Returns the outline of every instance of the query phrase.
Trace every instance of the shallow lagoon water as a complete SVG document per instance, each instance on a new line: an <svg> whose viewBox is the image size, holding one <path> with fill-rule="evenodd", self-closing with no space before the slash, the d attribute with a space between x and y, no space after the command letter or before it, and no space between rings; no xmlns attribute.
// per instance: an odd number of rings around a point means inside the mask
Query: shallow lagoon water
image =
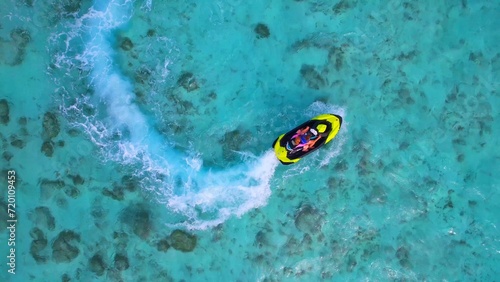
<svg viewBox="0 0 500 282"><path fill-rule="evenodd" d="M3 187L7 187L7 170L16 170L16 275L9 274L4 262L1 274L2 281L253 281L466 280L494 281L499 274L499 204L498 180L499 110L498 77L500 65L498 24L499 5L495 0L446 4L387 1L254 1L251 5L241 1L162 3L158 1L66 1L6 1L1 5L0 54L0 100ZM324 111L343 115L345 123L330 145L293 166L279 166L269 148L276 136ZM9 254L6 231L0 249L4 257ZM1 210L0 229L7 230L7 212ZM2 188L1 204L7 206L7 188Z"/></svg>

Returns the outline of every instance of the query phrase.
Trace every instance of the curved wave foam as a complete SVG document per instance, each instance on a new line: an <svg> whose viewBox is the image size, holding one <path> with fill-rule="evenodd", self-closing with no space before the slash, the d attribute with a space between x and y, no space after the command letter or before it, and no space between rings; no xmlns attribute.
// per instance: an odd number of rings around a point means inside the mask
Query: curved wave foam
<svg viewBox="0 0 500 282"><path fill-rule="evenodd" d="M166 138L155 130L149 117L143 113L134 102L133 86L121 72L113 59L115 54L112 45L114 31L128 23L132 13L132 2L125 0L112 0L110 1L96 1L87 13L77 19L69 38L65 40L65 50L56 58L59 65L66 64L68 69L74 68L75 63L69 61L72 39L79 37L86 38L85 48L75 56L80 71L87 74L86 78L94 93L92 98L74 98L72 106L66 106L64 110L81 113L81 106L77 103L85 103L100 113L85 117L84 122L80 124L87 132L94 143L101 147L106 159L137 167L136 175L141 177L143 188L153 191L157 201L166 205L172 216L167 219L167 224L175 226L183 226L190 229L204 229L220 224L232 216L240 216L252 209L266 204L271 193L269 182L278 163L271 150L260 157L254 157L244 163L225 170L214 171L204 168L200 159L186 156L174 149Z"/></svg>

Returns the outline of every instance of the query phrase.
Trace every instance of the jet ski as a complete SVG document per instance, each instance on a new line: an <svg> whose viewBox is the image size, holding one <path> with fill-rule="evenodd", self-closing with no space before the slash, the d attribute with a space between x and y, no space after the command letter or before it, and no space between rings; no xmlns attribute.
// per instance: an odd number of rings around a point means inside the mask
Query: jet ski
<svg viewBox="0 0 500 282"><path fill-rule="evenodd" d="M274 141L272 146L279 161L286 166L297 162L303 157L317 150L332 140L337 134L342 124L342 117L334 114L322 114L307 121L286 133L281 135Z"/></svg>

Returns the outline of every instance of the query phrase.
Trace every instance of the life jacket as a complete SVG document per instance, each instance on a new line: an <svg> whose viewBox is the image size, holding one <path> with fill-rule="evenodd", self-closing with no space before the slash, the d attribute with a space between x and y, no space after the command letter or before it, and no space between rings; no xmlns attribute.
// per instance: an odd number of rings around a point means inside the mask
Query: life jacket
<svg viewBox="0 0 500 282"><path fill-rule="evenodd" d="M314 140L320 136L318 135L311 134L311 130L301 135L297 134L293 135L291 140L293 145L296 146L292 149L296 149L304 147L306 144L313 140ZM297 137L300 137L300 143L297 144L293 141L295 141ZM308 133L310 136L309 141L307 138Z"/></svg>

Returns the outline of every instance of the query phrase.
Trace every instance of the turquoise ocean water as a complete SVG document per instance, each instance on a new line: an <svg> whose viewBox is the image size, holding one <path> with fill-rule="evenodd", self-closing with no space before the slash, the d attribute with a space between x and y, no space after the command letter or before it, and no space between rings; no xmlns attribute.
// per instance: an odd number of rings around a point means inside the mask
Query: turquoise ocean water
<svg viewBox="0 0 500 282"><path fill-rule="evenodd" d="M500 55L500 1L334 1L296 0L250 1L62 0L4 0L0 5L0 136L2 143L0 197L0 281L498 281L500 276L500 156L499 89ZM278 135L321 113L337 113L345 119L339 135L328 145L292 166L281 166L269 147ZM15 274L9 273L11 252L8 238L15 238ZM8 188L8 170L16 172L15 195ZM12 211L15 215L15 233L9 228ZM15 201L15 211L6 209Z"/></svg>

